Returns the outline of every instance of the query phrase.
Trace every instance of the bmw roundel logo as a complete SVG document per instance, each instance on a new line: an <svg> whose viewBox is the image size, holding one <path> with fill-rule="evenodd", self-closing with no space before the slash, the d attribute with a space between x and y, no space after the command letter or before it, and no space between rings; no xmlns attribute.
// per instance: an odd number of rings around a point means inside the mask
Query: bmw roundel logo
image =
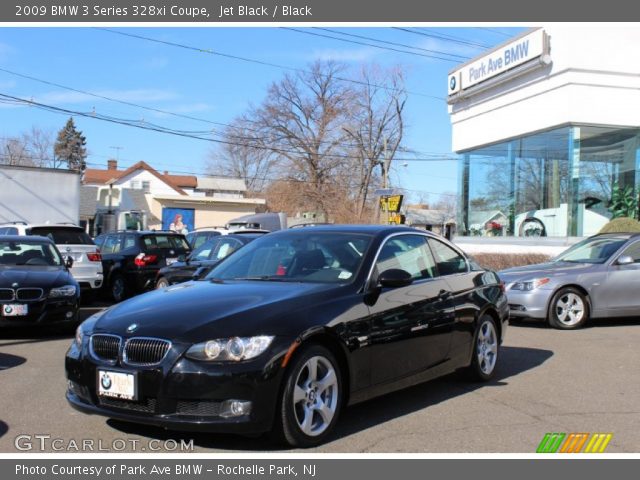
<svg viewBox="0 0 640 480"><path fill-rule="evenodd" d="M18 288L19 286L20 285L16 282L12 284L11 287L14 288Z"/></svg>
<svg viewBox="0 0 640 480"><path fill-rule="evenodd" d="M7 315L12 313L13 309L10 305L5 305L4 308L4 313L7 314Z"/></svg>
<svg viewBox="0 0 640 480"><path fill-rule="evenodd" d="M102 387L106 390L109 390L112 384L112 381L108 374L106 374L106 373L102 375L101 379L101 383Z"/></svg>
<svg viewBox="0 0 640 480"><path fill-rule="evenodd" d="M138 328L138 324L134 323L130 325L126 328L127 333L131 333L135 332Z"/></svg>
<svg viewBox="0 0 640 480"><path fill-rule="evenodd" d="M450 90L455 90L457 83L455 76L451 76L453 77L450 77Z"/></svg>

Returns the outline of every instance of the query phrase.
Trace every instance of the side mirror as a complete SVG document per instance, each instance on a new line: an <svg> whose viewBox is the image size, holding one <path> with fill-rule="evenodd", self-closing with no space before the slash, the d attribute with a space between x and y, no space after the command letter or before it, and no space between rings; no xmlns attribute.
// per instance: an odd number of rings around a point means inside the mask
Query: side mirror
<svg viewBox="0 0 640 480"><path fill-rule="evenodd" d="M389 269L381 273L378 278L378 284L383 287L391 288L395 288L404 287L409 285L414 281L410 273L404 270L400 269Z"/></svg>
<svg viewBox="0 0 640 480"><path fill-rule="evenodd" d="M65 264L66 268L71 269L74 263L73 257L69 256L66 259Z"/></svg>
<svg viewBox="0 0 640 480"><path fill-rule="evenodd" d="M619 265L627 265L635 263L633 258L631 256L627 255L622 255L617 259L616 264Z"/></svg>
<svg viewBox="0 0 640 480"><path fill-rule="evenodd" d="M209 269L208 267L200 267L193 273L192 278L194 280L198 280L202 278L208 273Z"/></svg>

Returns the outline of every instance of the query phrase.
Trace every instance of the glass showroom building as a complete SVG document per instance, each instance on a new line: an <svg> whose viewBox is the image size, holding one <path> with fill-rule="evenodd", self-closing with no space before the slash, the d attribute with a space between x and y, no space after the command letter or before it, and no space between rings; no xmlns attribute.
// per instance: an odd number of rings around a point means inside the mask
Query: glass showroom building
<svg viewBox="0 0 640 480"><path fill-rule="evenodd" d="M640 27L573 27L553 26L548 28L533 29L451 71L449 78L449 101L452 124L453 148L460 156L460 195L458 236L526 236L577 237L595 234L613 216L637 216L637 201L640 183L640 43Z"/></svg>

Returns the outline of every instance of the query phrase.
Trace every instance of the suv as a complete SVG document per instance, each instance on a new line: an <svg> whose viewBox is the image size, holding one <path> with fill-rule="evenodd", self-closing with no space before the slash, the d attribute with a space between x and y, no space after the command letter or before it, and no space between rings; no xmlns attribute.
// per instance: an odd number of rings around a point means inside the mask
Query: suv
<svg viewBox="0 0 640 480"><path fill-rule="evenodd" d="M184 235L166 231L120 231L100 235L95 240L102 253L102 260L105 276L105 286L115 301L119 302L134 294L140 293L154 288L157 272L162 268L178 261L178 257L188 255L191 250Z"/></svg>
<svg viewBox="0 0 640 480"><path fill-rule="evenodd" d="M22 222L13 223L0 225L0 235L35 235L50 238L65 258L71 257L73 261L71 272L84 294L96 292L103 286L103 270L101 254L95 243L81 227L69 224L55 224L33 225Z"/></svg>

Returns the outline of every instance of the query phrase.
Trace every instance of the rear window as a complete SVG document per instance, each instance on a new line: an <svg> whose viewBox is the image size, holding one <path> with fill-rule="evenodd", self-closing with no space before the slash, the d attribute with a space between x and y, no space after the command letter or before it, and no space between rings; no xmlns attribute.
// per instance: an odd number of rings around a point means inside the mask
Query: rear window
<svg viewBox="0 0 640 480"><path fill-rule="evenodd" d="M160 234L158 235L146 235L142 237L142 239L145 250L164 249L169 249L189 251L190 248L186 240L183 236L175 235L164 235Z"/></svg>
<svg viewBox="0 0 640 480"><path fill-rule="evenodd" d="M34 227L30 229L30 235L36 235L50 238L56 245L93 245L94 243L90 236L80 228L48 227Z"/></svg>

